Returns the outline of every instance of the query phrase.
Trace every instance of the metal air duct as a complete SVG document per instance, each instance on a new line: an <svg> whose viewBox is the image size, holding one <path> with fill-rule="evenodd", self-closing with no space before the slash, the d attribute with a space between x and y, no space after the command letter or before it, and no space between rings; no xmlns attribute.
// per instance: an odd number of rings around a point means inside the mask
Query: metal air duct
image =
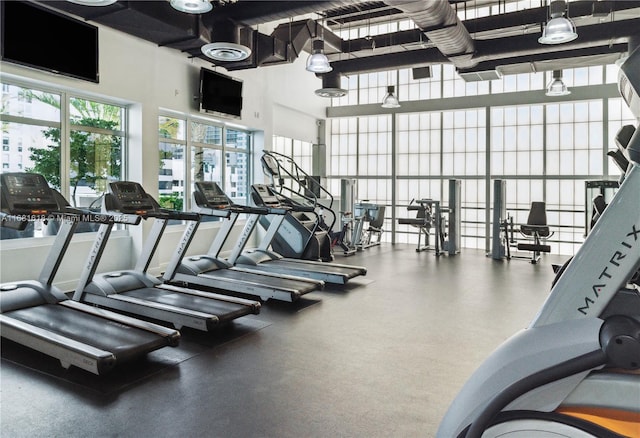
<svg viewBox="0 0 640 438"><path fill-rule="evenodd" d="M458 68L472 68L477 62L473 60L475 49L475 42L447 0L385 0L386 4L400 10L409 16L435 46Z"/></svg>

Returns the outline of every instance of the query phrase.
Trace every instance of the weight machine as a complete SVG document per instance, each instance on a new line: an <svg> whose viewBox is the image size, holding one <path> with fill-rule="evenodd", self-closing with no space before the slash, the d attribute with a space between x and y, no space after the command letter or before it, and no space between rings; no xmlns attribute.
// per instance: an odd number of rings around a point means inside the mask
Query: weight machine
<svg viewBox="0 0 640 438"><path fill-rule="evenodd" d="M353 242L357 250L361 250L381 244L381 236L384 231L382 228L384 221L385 206L368 202L368 200L354 204Z"/></svg>
<svg viewBox="0 0 640 438"><path fill-rule="evenodd" d="M516 229L513 217L506 212L506 180L494 180L493 222L492 229L492 245L491 258L498 260L504 258L508 260L512 258L527 259L534 265L538 262L542 253L548 253L552 250L549 245L542 243L554 233L549 230L546 219L546 208L544 202L532 202L527 223L520 225L519 233L530 242L526 243L518 243L515 237ZM521 256L510 253L513 246L521 251L530 251L532 256Z"/></svg>
<svg viewBox="0 0 640 438"><path fill-rule="evenodd" d="M341 185L340 211L341 219L341 230L337 235L333 241L334 246L337 245L343 250L343 255L351 255L358 251L377 245L381 244L381 236L384 231L382 227L384 220L385 205L370 203L367 199L360 202L355 202L357 190L357 179L341 179Z"/></svg>
<svg viewBox="0 0 640 438"><path fill-rule="evenodd" d="M402 225L410 225L419 229L416 252L434 249L435 256L439 256L447 252L450 256L458 253L460 249L460 189L461 185L459 180L449 180L449 206L443 206L440 201L431 199L412 200L406 210L416 212L416 218L399 218L398 223ZM435 237L433 249L430 245L431 228ZM420 244L424 235L424 244Z"/></svg>

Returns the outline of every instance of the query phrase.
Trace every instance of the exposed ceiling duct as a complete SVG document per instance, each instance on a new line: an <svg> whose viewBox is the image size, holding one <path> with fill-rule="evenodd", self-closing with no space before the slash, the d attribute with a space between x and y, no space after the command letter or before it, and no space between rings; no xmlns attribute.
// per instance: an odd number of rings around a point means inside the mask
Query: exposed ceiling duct
<svg viewBox="0 0 640 438"><path fill-rule="evenodd" d="M512 74L516 72L554 70L610 62L624 52L625 43L640 31L640 2L627 0L578 0L570 2L571 16L578 26L580 35L576 41L551 48L538 43L537 39L548 16L548 8L542 6L510 12L503 12L510 0L448 0L265 1L243 0L228 4L214 2L214 10L201 14L187 14L174 10L167 0L119 1L103 7L91 7L59 0L35 0L40 4L96 22L160 45L182 51L190 56L207 60L230 70L248 69L292 62L305 52L310 52L314 38L322 35L325 51L334 70L331 78L323 79L328 88L339 88L339 75L344 75L452 63L462 77L472 80L495 79L500 74ZM399 27L397 31L385 34L367 34L367 27L411 19L419 29ZM491 16L461 20L458 12L477 7L493 7ZM211 60L202 53L201 47L210 43L228 43L212 49L222 51L222 60ZM330 29L350 30L344 40ZM237 45L248 49L236 55ZM248 59L239 59L250 51ZM266 29L273 30L270 35L265 34Z"/></svg>
<svg viewBox="0 0 640 438"><path fill-rule="evenodd" d="M339 61L333 61L331 64L335 72L346 75L358 73L364 73L389 70L399 68L406 68L425 67L434 64L440 64L449 62L448 58L435 48L429 48L425 49L415 50L360 58L355 58Z"/></svg>
<svg viewBox="0 0 640 438"><path fill-rule="evenodd" d="M240 26L229 20L217 21L216 26L211 27L210 34L210 38L212 42L206 44L201 47L201 51L206 57L216 61L241 61L248 58L252 52L252 33L246 30L243 32ZM240 36L244 35L244 41Z"/></svg>
<svg viewBox="0 0 640 438"><path fill-rule="evenodd" d="M306 1L241 1L221 9L211 16L215 20L220 20L231 19L240 24L253 26L297 16L321 12L347 4L359 3L353 0L325 1L308 0Z"/></svg>
<svg viewBox="0 0 640 438"><path fill-rule="evenodd" d="M410 17L418 28L423 31L428 39L458 68L469 68L475 66L477 62L473 60L475 49L475 43L465 26L458 17L456 12L447 1L421 0L384 0L387 4L402 11Z"/></svg>

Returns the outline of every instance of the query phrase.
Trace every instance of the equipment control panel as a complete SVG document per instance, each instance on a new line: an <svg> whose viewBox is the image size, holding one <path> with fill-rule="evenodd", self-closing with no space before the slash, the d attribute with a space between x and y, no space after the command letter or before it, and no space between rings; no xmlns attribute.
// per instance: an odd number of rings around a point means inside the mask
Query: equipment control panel
<svg viewBox="0 0 640 438"><path fill-rule="evenodd" d="M55 211L59 209L56 199L45 178L41 174L16 172L14 173L5 173L0 175L0 185L2 192L2 210L13 215L40 215Z"/></svg>
<svg viewBox="0 0 640 438"><path fill-rule="evenodd" d="M118 210L124 213L134 213L154 211L157 209L156 205L153 199L147 194L139 183L124 181L117 181L109 184L110 191L118 205L117 206Z"/></svg>
<svg viewBox="0 0 640 438"><path fill-rule="evenodd" d="M195 190L203 195L208 207L213 208L224 208L232 204L231 200L228 198L216 182L208 181L199 181L195 183Z"/></svg>

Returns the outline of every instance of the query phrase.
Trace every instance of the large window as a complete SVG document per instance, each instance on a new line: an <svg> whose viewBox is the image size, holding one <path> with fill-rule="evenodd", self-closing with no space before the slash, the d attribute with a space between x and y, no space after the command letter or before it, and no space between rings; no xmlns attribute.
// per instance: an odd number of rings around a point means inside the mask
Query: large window
<svg viewBox="0 0 640 438"><path fill-rule="evenodd" d="M159 123L159 202L162 207L171 209L182 210L184 206L184 157L186 145L186 121L171 117L159 116Z"/></svg>
<svg viewBox="0 0 640 438"><path fill-rule="evenodd" d="M273 135L272 151L285 155L290 158L304 171L309 174L312 174L313 166L313 145L312 143L281 136Z"/></svg>
<svg viewBox="0 0 640 438"><path fill-rule="evenodd" d="M490 249L492 180L501 179L507 182L507 210L517 224L526 221L531 201L546 201L548 221L555 233L549 242L554 253L573 254L584 239L585 198L585 180L618 178L621 172L605 154L616 147L614 137L619 127L636 121L612 87L598 89L599 96L588 100L544 99L544 88L551 78L551 72L511 75L475 86L460 79L451 66L434 66L431 78L414 80L408 70L398 70L397 76L402 94L399 101L417 100L408 107L415 112L404 112L405 106L383 115L359 115L360 108L340 109L341 118L330 119L330 133L327 151L329 186L334 194L340 191L340 178L357 178L359 198L372 197L379 203L395 206L388 229L394 228L394 234L385 233L385 239L399 242L416 243L417 230L396 223L395 219L408 216L406 206L415 198L434 198L447 202L447 179L454 178L462 181L461 205L462 247ZM617 73L612 65L563 70L564 81L573 88L612 83ZM359 80L342 82L362 104L362 98L372 87L369 75L363 94L361 74ZM478 108L461 108L459 96L483 95L486 106ZM541 103L516 102L526 98L539 89ZM334 105L351 105L351 98L334 99ZM378 73L377 77L397 78L394 72ZM420 107L430 108L422 112L415 110Z"/></svg>
<svg viewBox="0 0 640 438"><path fill-rule="evenodd" d="M170 115L160 115L159 120L159 143L160 167L159 184L160 202L163 207L181 210L190 210L190 196L196 181L212 181L218 183L233 201L244 204L248 201L250 178L250 160L252 136L250 132L229 128L223 125L206 120Z"/></svg>
<svg viewBox="0 0 640 438"><path fill-rule="evenodd" d="M123 174L123 156L125 141L125 107L97 101L50 90L40 90L9 83L2 83L2 106L0 115L2 122L2 172L33 172L42 174L52 187L60 191L72 206L99 208L99 199L106 190L108 182L121 179ZM36 223L33 229L29 228L25 233L12 233L6 230L2 234L4 238L42 236L56 231L42 223ZM89 230L89 226L78 230Z"/></svg>

